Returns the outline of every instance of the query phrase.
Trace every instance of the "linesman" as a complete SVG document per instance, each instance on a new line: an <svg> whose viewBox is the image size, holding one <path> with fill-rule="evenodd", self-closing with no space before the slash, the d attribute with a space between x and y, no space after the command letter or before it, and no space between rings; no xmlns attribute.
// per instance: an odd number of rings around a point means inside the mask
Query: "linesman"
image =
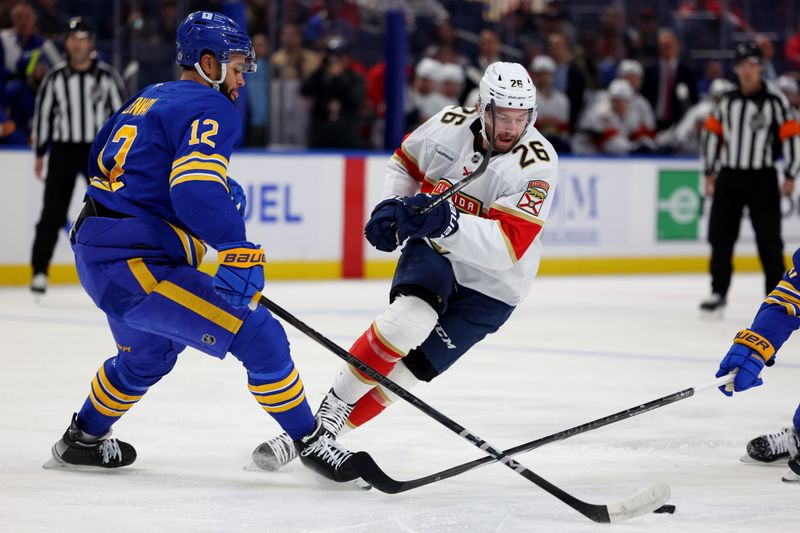
<svg viewBox="0 0 800 533"><path fill-rule="evenodd" d="M735 52L738 87L721 98L704 124L704 142L702 155L705 175L705 195L713 198L709 223L709 241L712 248L710 266L712 295L701 303L701 311L720 312L724 308L733 270L732 261L734 246L739 234L743 208L747 207L755 234L758 253L765 275L765 293L771 292L780 280L785 270L781 232L780 196L792 194L800 167L800 127L785 96L776 88L766 83L762 78L763 52L754 42L741 42L736 47ZM784 180L779 187L773 144L776 139L781 143L784 160Z"/></svg>
<svg viewBox="0 0 800 533"><path fill-rule="evenodd" d="M34 171L38 179L44 179L44 156L49 152L42 210L36 229L31 258L33 274L31 289L34 293L45 293L47 286L47 274L60 229L66 225L67 214L77 175L81 172L88 183L87 169L89 153L96 134L108 118L125 100L125 88L121 77L111 66L95 58L93 34L91 27L78 16L69 21L65 38L67 60L54 66L45 76L37 94L33 126L33 137L36 154Z"/></svg>

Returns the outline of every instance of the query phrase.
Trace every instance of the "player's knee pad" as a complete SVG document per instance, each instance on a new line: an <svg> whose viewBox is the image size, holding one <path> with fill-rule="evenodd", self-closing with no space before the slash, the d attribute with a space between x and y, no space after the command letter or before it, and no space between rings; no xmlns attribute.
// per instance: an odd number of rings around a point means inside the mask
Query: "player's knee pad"
<svg viewBox="0 0 800 533"><path fill-rule="evenodd" d="M405 295L399 295L375 320L375 326L380 335L402 355L406 354L424 341L436 325L439 316L432 306L422 299L415 296Z"/></svg>
<svg viewBox="0 0 800 533"><path fill-rule="evenodd" d="M287 367L291 361L288 339L282 326L264 307L260 306L247 316L231 344L230 351L236 358L240 360L249 373L266 373Z"/></svg>

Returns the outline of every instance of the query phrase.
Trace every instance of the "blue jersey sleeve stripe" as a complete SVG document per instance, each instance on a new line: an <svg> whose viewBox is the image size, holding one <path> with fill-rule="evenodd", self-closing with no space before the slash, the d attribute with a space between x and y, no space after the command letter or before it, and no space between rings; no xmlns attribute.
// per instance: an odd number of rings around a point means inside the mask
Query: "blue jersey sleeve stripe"
<svg viewBox="0 0 800 533"><path fill-rule="evenodd" d="M207 154L196 151L173 161L172 168L174 168L190 160L195 159L199 160L217 162L227 167L228 165L228 159L219 154Z"/></svg>
<svg viewBox="0 0 800 533"><path fill-rule="evenodd" d="M777 297L771 296L765 299L765 303L768 304L778 305L784 307L788 315L793 316L798 316L800 315L798 306L794 304L786 302Z"/></svg>

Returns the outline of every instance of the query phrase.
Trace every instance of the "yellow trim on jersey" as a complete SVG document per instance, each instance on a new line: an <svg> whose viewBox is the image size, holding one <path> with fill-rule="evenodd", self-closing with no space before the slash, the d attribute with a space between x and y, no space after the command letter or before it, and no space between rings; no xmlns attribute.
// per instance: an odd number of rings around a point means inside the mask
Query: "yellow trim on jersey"
<svg viewBox="0 0 800 533"><path fill-rule="evenodd" d="M514 208L513 208L496 203L493 203L490 208L516 217L540 226L544 226L544 220Z"/></svg>
<svg viewBox="0 0 800 533"><path fill-rule="evenodd" d="M788 301L789 302L800 306L800 294L797 293L795 287L791 283L784 281L780 281L776 289L772 291L769 296L778 296Z"/></svg>
<svg viewBox="0 0 800 533"><path fill-rule="evenodd" d="M166 280L158 282L149 270L141 258L128 259L129 267L146 294L157 293L173 301L232 333L237 333L242 324L242 320L223 309L175 284Z"/></svg>
<svg viewBox="0 0 800 533"><path fill-rule="evenodd" d="M103 366L101 366L98 373L100 378L100 382L107 391L117 399L121 401L135 402L140 400L142 398L142 394L137 396L124 394L118 390L112 385L108 379Z"/></svg>
<svg viewBox="0 0 800 533"><path fill-rule="evenodd" d="M104 175L108 178L110 177L110 172L104 165L102 161L102 157L104 152L104 147L103 147L98 155L97 159L97 163L99 168Z"/></svg>
<svg viewBox="0 0 800 533"><path fill-rule="evenodd" d="M230 190L226 180L215 174L195 173L187 173L176 178L170 182L170 188L171 188L179 184L191 181L208 181L220 183L226 190L230 194Z"/></svg>
<svg viewBox="0 0 800 533"><path fill-rule="evenodd" d="M288 376L280 381L273 383L257 385L248 384L248 388L253 393L266 393L279 391L286 388L288 386L298 377L298 373L295 367Z"/></svg>
<svg viewBox="0 0 800 533"><path fill-rule="evenodd" d="M127 261L129 267L134 276L146 294L149 294L155 290L159 282L156 279L145 265L142 258L132 258Z"/></svg>
<svg viewBox="0 0 800 533"><path fill-rule="evenodd" d="M499 220L494 219L493 221L495 222L500 233L503 239L510 257L512 264L517 264L518 260L516 253L509 237L505 232Z"/></svg>
<svg viewBox="0 0 800 533"><path fill-rule="evenodd" d="M400 147L402 151L410 161L416 165L419 170L419 166L418 159L411 154L407 149L405 145L405 143L402 143Z"/></svg>
<svg viewBox="0 0 800 533"><path fill-rule="evenodd" d="M261 395L256 395L256 398L259 403L263 405L275 405L295 398L303 389L303 381L298 379L292 387L286 391L273 394Z"/></svg>
<svg viewBox="0 0 800 533"><path fill-rule="evenodd" d="M124 186L124 183L120 181L110 182L102 178L94 177L90 180L90 185L105 191L108 192L114 192Z"/></svg>
<svg viewBox="0 0 800 533"><path fill-rule="evenodd" d="M239 330L242 324L242 320L231 314L219 307L207 301L179 286L166 280L159 283L154 292L155 292L177 303L230 332L236 334Z"/></svg>
<svg viewBox="0 0 800 533"><path fill-rule="evenodd" d="M768 297L765 299L765 303L779 305L785 308L789 316L797 316L797 311L796 307L792 304L778 300L772 297Z"/></svg>
<svg viewBox="0 0 800 533"><path fill-rule="evenodd" d="M184 230L170 223L165 221L177 235L183 247L188 263L193 266L200 265L205 255L206 251L205 247L200 239L198 239ZM190 246L195 250L196 264L192 259L192 255Z"/></svg>
<svg viewBox="0 0 800 533"><path fill-rule="evenodd" d="M227 174L227 170L226 166L218 162L206 161L193 161L177 166L173 166L169 179L171 184L173 179L177 175L190 170L205 170L217 173L224 178Z"/></svg>
<svg viewBox="0 0 800 533"><path fill-rule="evenodd" d="M173 161L172 169L191 159L199 159L209 161L215 161L224 165L227 167L229 162L227 158L218 154L207 154L200 152L196 151L189 154Z"/></svg>
<svg viewBox="0 0 800 533"><path fill-rule="evenodd" d="M301 396L294 400L288 403L281 406L271 407L264 405L261 407L266 411L271 413L275 413L287 411L295 407L301 403L305 400L305 392L303 392Z"/></svg>

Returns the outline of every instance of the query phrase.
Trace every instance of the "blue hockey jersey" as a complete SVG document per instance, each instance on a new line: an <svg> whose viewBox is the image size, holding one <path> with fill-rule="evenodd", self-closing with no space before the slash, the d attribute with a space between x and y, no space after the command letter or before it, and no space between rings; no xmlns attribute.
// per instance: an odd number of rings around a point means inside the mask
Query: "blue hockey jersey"
<svg viewBox="0 0 800 533"><path fill-rule="evenodd" d="M87 194L108 208L143 220L162 244L171 258L195 266L200 263L205 252L204 242L214 247L221 243L246 240L244 222L229 195L227 172L229 157L241 130L239 114L232 103L220 92L191 80L183 80L151 85L126 102L108 121L98 134L91 151L89 165L90 184Z"/></svg>

